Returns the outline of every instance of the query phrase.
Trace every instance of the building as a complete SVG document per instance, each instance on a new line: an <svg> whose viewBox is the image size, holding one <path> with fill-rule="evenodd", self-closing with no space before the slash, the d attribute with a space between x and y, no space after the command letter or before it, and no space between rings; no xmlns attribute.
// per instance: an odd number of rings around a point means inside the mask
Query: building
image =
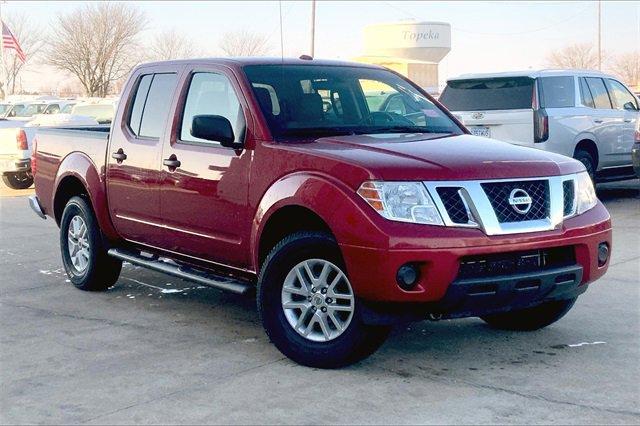
<svg viewBox="0 0 640 426"><path fill-rule="evenodd" d="M450 24L442 22L422 22L404 21L406 22L387 23L371 25L364 29L364 55L355 58L356 61L384 66L394 70L406 76L429 92L434 93L438 92L438 64L448 53L451 49L451 29Z"/></svg>

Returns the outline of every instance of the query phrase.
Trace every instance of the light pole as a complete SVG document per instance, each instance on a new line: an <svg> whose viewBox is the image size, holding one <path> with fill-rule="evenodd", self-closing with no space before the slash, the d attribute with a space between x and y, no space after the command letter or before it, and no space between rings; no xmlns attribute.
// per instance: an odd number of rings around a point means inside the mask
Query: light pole
<svg viewBox="0 0 640 426"><path fill-rule="evenodd" d="M601 39L601 0L598 0L598 37L597 41L598 57L598 70L601 71L602 67L602 60Z"/></svg>
<svg viewBox="0 0 640 426"><path fill-rule="evenodd" d="M316 0L312 0L311 3L311 24L310 28L311 34L310 51L310 55L313 59L314 55L315 51L315 24L316 4Z"/></svg>

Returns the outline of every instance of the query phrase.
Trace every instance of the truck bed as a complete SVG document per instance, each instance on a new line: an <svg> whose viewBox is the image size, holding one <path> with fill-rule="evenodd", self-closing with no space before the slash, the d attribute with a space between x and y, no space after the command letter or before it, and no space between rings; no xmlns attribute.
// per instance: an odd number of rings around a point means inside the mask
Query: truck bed
<svg viewBox="0 0 640 426"><path fill-rule="evenodd" d="M73 126L50 128L38 128L36 132L36 139L35 156L37 164L37 171L35 175L35 180L40 198L46 209L51 209L53 205L53 191L58 170L69 154L76 152L81 153L95 165L95 169L100 173L99 180L104 182L106 154L111 127L103 125L95 126Z"/></svg>

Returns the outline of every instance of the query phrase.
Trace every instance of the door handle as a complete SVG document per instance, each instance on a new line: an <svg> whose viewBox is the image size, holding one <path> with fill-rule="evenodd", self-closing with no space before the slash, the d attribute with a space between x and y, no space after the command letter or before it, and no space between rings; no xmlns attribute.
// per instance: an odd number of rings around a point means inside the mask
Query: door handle
<svg viewBox="0 0 640 426"><path fill-rule="evenodd" d="M112 158L116 159L117 163L119 164L123 162L123 161L127 159L127 155L124 152L122 148L121 148L117 151L113 153L112 154Z"/></svg>
<svg viewBox="0 0 640 426"><path fill-rule="evenodd" d="M182 165L181 164L181 163L177 158L175 154L172 154L168 159L164 159L163 161L163 165L168 167L170 170L174 170Z"/></svg>
<svg viewBox="0 0 640 426"><path fill-rule="evenodd" d="M599 124L603 122L603 120L601 119L594 119L594 123L598 123Z"/></svg>
<svg viewBox="0 0 640 426"><path fill-rule="evenodd" d="M632 119L624 119L624 122L628 123L632 121Z"/></svg>

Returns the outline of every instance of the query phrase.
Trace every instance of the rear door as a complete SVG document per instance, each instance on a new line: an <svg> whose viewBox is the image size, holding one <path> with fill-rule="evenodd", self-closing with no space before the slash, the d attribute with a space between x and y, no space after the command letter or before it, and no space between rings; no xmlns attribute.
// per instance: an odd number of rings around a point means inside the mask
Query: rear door
<svg viewBox="0 0 640 426"><path fill-rule="evenodd" d="M533 107L534 79L527 77L497 77L479 79L457 80L449 81L439 100L451 111L462 120L466 127L474 134L521 145L533 145Z"/></svg>
<svg viewBox="0 0 640 426"><path fill-rule="evenodd" d="M250 168L253 151L246 143L251 136L247 131L247 122L250 118L249 109L235 77L228 69L214 66L200 66L189 70L185 75L181 93L175 106L175 119L172 128L165 137L162 160L179 161L179 166L163 166L161 186L161 212L165 226L164 249L222 264L245 268L249 265L248 237L251 220L247 206ZM191 123L196 115L218 115L227 118L232 125L236 142L245 141L245 149L236 150L223 146L218 142L196 138L191 135Z"/></svg>
<svg viewBox="0 0 640 426"><path fill-rule="evenodd" d="M627 166L632 164L631 152L634 141L635 125L639 114L638 109L638 102L628 89L621 83L613 79L606 79L605 81L614 107L622 117L621 134L617 139L614 148L615 161L621 166Z"/></svg>
<svg viewBox="0 0 640 426"><path fill-rule="evenodd" d="M608 167L614 167L620 164L616 151L622 142L624 112L618 111L613 109L611 99L603 79L599 77L581 77L589 90L589 94L592 100L593 108L589 113L590 118L593 125L592 132L595 137L599 155L598 166L598 170Z"/></svg>
<svg viewBox="0 0 640 426"><path fill-rule="evenodd" d="M140 243L155 246L161 245L164 237L162 220L160 214L160 199L162 136L169 120L169 110L177 87L178 75L181 68L163 66L143 68L129 80L131 86L122 93L132 93L124 107L119 110L115 122L121 124L112 126L111 138L107 155L107 192L112 221L119 234L126 239Z"/></svg>

